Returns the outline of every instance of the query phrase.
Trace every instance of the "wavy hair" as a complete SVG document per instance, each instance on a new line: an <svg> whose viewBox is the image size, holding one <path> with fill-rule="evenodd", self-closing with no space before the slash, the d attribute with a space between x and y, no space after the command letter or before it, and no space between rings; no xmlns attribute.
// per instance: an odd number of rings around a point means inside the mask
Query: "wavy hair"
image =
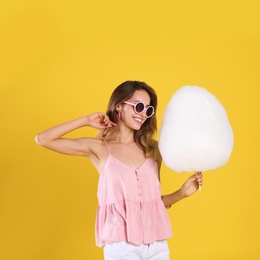
<svg viewBox="0 0 260 260"><path fill-rule="evenodd" d="M125 81L115 88L111 96L108 104L106 113L112 122L118 122L116 107L132 97L135 91L140 90L144 90L149 94L150 98L150 105L154 107L154 115L146 120L138 131L136 129L134 132L134 140L139 148L143 150L145 157L155 156L155 142L153 137L157 130L157 121L156 117L157 103L157 96L153 88L149 87L145 82L135 81ZM119 131L117 126L111 128L101 129L98 133L98 138L106 140L113 140Z"/></svg>

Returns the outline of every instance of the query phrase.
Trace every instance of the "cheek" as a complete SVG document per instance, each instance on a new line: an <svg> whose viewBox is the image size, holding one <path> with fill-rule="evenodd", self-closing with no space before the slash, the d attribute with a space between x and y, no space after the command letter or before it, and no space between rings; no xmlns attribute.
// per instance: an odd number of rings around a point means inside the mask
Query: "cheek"
<svg viewBox="0 0 260 260"><path fill-rule="evenodd" d="M124 107L121 112L122 112L122 116L125 118L129 118L133 116L134 112L132 108L133 107L128 106L130 107Z"/></svg>
<svg viewBox="0 0 260 260"><path fill-rule="evenodd" d="M125 124L129 123L132 118L132 114L128 111L126 111L122 110L121 113L121 122L122 120Z"/></svg>

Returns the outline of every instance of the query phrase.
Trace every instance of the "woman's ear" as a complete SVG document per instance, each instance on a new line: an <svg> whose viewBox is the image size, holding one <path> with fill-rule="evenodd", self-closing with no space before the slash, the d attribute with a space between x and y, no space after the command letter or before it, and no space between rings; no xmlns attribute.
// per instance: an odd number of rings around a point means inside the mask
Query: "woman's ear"
<svg viewBox="0 0 260 260"><path fill-rule="evenodd" d="M117 122L120 122L121 118L121 109L120 104L116 109L116 114Z"/></svg>
<svg viewBox="0 0 260 260"><path fill-rule="evenodd" d="M116 108L117 113L118 112L121 112L122 108L122 105L120 103Z"/></svg>

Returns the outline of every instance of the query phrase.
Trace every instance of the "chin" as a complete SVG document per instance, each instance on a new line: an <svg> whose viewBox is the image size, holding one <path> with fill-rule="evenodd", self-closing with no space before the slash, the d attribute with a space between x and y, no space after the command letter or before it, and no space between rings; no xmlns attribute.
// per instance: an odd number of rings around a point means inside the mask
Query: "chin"
<svg viewBox="0 0 260 260"><path fill-rule="evenodd" d="M137 131L141 129L142 125L142 124L139 125L132 128Z"/></svg>

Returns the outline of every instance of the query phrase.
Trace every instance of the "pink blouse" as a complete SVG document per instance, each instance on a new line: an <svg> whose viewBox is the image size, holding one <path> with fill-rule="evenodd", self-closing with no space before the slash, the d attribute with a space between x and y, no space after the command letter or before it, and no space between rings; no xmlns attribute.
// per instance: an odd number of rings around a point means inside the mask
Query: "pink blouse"
<svg viewBox="0 0 260 260"><path fill-rule="evenodd" d="M161 198L161 192L160 183L158 177L158 166L154 159L149 158L145 159L144 163L136 169L131 168L114 157L109 153L108 157L103 170L100 174L97 194L99 203L96 218L96 244L100 247L106 244L116 242L126 241L135 245L145 244L149 244L157 241L166 239L172 236L171 226L167 212Z"/></svg>

